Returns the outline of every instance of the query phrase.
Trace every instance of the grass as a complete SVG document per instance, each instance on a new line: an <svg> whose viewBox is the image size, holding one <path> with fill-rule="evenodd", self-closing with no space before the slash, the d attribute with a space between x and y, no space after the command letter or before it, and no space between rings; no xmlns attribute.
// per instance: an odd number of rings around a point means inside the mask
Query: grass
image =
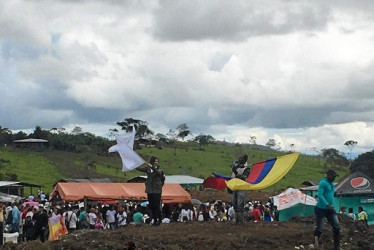
<svg viewBox="0 0 374 250"><path fill-rule="evenodd" d="M107 177L117 181L123 182L130 178L144 174L135 170L123 173L121 160L118 154L114 153L104 156L99 156L95 152L88 150L81 153L72 153L59 151L49 150L42 152L36 152L16 149L8 147L0 149L0 173L5 177L11 174L16 174L19 181L41 185L46 192L52 191L52 184L62 178L94 178ZM268 150L260 150L235 146L216 145L212 144L201 147L185 143L177 148L164 147L163 149L144 147L136 152L147 162L149 158L154 155L160 159L160 164L167 175L188 175L200 178L205 178L212 175L213 172L229 175L231 171L230 165L238 156L244 153L248 154L249 158L248 162L253 163L276 157L285 153ZM301 155L294 166L284 178L274 185L263 191L282 191L288 187L301 187L304 180L312 180L319 181L324 175L324 161L317 157ZM341 179L349 172L348 167L345 167L337 169Z"/></svg>

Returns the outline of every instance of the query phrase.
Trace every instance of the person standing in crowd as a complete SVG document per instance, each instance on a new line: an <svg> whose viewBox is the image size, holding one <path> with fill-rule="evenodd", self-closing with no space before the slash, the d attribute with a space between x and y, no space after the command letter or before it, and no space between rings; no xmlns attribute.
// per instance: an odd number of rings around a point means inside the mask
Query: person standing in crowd
<svg viewBox="0 0 374 250"><path fill-rule="evenodd" d="M46 231L48 227L48 220L49 218L46 211L44 210L44 206L45 205L41 204L39 206L39 211L37 212L33 215L34 227L34 240L35 240L39 237L41 241L41 242L45 242L46 238Z"/></svg>
<svg viewBox="0 0 374 250"><path fill-rule="evenodd" d="M243 224L244 216L244 211L245 201L248 194L248 191L244 190L235 190L237 191L233 191L232 197L232 201L235 213L235 220L237 224ZM238 178L245 181L248 176L250 172L250 169L247 164L248 156L245 154L241 156L231 165L232 171L232 177L234 178Z"/></svg>
<svg viewBox="0 0 374 250"><path fill-rule="evenodd" d="M322 179L319 184L318 189L318 200L316 205L314 209L316 217L316 227L314 232L316 248L319 246L319 239L322 233L323 223L323 219L325 216L332 227L334 238L334 245L335 249L340 249L340 225L338 219L337 214L333 206L335 188L334 179L338 176L335 170L329 168L326 172L327 176Z"/></svg>
<svg viewBox="0 0 374 250"><path fill-rule="evenodd" d="M141 224L143 223L143 219L144 217L142 213L141 214L141 209L142 209L140 204L138 204L136 208L136 212L133 216L133 222L130 224Z"/></svg>
<svg viewBox="0 0 374 250"><path fill-rule="evenodd" d="M344 206L343 205L340 209L340 214L348 215L347 212L347 208Z"/></svg>
<svg viewBox="0 0 374 250"><path fill-rule="evenodd" d="M78 218L78 229L82 229L90 227L89 226L88 219L88 215L84 207L82 207L81 206L80 211Z"/></svg>
<svg viewBox="0 0 374 250"><path fill-rule="evenodd" d="M18 207L19 206L20 206L17 201L16 203L13 204L12 215L12 226L13 232L19 232L20 218L20 211Z"/></svg>
<svg viewBox="0 0 374 250"><path fill-rule="evenodd" d="M24 231L26 233L24 233L26 241L28 241L32 240L33 235L33 231L34 227L33 219L32 219L34 214L33 209L34 208L29 206L26 210L26 207L25 209L27 212L25 216Z"/></svg>
<svg viewBox="0 0 374 250"><path fill-rule="evenodd" d="M367 224L368 219L368 215L367 214L364 210L363 207L359 206L361 207L358 207L358 216L357 216L359 221L363 221Z"/></svg>
<svg viewBox="0 0 374 250"><path fill-rule="evenodd" d="M111 205L109 209L106 212L106 223L110 224L109 225L109 228L113 230L117 229L116 228L116 210L114 209L114 205Z"/></svg>
<svg viewBox="0 0 374 250"><path fill-rule="evenodd" d="M254 222L258 222L261 221L261 213L258 207L258 203L255 203L253 208L252 215L254 219Z"/></svg>
<svg viewBox="0 0 374 250"><path fill-rule="evenodd" d="M5 207L6 206L2 203L0 203L0 245L4 244L3 243L3 239L4 223Z"/></svg>
<svg viewBox="0 0 374 250"><path fill-rule="evenodd" d="M349 208L348 209L348 217L349 217L353 220L357 220L357 218L355 214L353 212L353 208L351 207Z"/></svg>
<svg viewBox="0 0 374 250"><path fill-rule="evenodd" d="M137 170L143 172L147 173L146 188L147 197L148 197L149 206L151 210L151 217L153 220L153 225L156 226L160 225L162 221L161 204L161 199L162 189L165 179L165 175L160 166L159 165L159 159L153 155L146 167L138 167Z"/></svg>
<svg viewBox="0 0 374 250"><path fill-rule="evenodd" d="M63 217L67 228L69 232L70 233L76 230L77 220L78 220L76 214L72 211L72 207L69 205L67 205L66 208L66 212L63 213Z"/></svg>
<svg viewBox="0 0 374 250"><path fill-rule="evenodd" d="M120 228L126 226L127 219L126 206L121 206L119 209L119 211L117 215L118 227Z"/></svg>
<svg viewBox="0 0 374 250"><path fill-rule="evenodd" d="M264 221L270 221L268 222L272 221L271 211L269 205L265 205L264 216Z"/></svg>
<svg viewBox="0 0 374 250"><path fill-rule="evenodd" d="M276 205L273 206L273 211L274 221L279 221L279 211Z"/></svg>

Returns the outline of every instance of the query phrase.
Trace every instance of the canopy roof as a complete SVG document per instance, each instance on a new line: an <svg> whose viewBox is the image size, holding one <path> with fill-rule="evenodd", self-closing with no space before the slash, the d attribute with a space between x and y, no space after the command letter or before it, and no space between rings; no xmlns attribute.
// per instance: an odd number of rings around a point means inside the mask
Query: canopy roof
<svg viewBox="0 0 374 250"><path fill-rule="evenodd" d="M109 200L131 199L136 200L147 200L147 195L145 192L145 183L57 183L51 194L51 198L55 197L58 195L66 202L72 202L84 200L85 196L89 200L98 200L102 201ZM191 195L178 184L169 184L165 183L162 190L162 199L163 203L191 203Z"/></svg>
<svg viewBox="0 0 374 250"><path fill-rule="evenodd" d="M345 178L335 186L335 195L338 196L374 196L374 191L373 187L374 183L373 179L371 178L359 171L356 171Z"/></svg>

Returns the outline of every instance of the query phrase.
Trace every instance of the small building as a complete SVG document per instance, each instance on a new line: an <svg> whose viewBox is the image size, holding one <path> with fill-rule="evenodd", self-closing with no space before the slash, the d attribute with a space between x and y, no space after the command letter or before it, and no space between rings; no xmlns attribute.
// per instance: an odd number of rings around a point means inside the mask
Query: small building
<svg viewBox="0 0 374 250"><path fill-rule="evenodd" d="M37 139L29 138L31 139L16 140L12 142L14 143L16 148L26 148L36 150L43 150L48 148L49 147L49 143L47 140L41 139Z"/></svg>
<svg viewBox="0 0 374 250"><path fill-rule="evenodd" d="M194 177L186 175L166 175L165 178L165 183L168 183L179 184L185 189L196 189L201 190L202 188L202 184L204 181L204 179ZM138 176L127 180L128 183L145 183L147 178L147 176Z"/></svg>
<svg viewBox="0 0 374 250"><path fill-rule="evenodd" d="M7 194L14 195L22 197L24 197L24 191L25 187L28 188L30 188L30 193L33 194L33 188L37 188L35 189L41 190L41 185L32 184L23 182L7 181L0 181L0 192ZM35 193L37 193L37 190L36 191Z"/></svg>

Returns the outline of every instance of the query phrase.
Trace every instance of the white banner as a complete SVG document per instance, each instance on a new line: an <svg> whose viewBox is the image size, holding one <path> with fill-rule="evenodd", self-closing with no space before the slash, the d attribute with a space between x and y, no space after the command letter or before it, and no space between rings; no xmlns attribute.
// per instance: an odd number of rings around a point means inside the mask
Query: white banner
<svg viewBox="0 0 374 250"><path fill-rule="evenodd" d="M279 211L280 210L281 210L289 208L294 206L298 204L303 204L313 206L315 206L317 202L314 198L303 193L299 190L298 189L288 188L287 190L278 195L273 197L274 205L276 205Z"/></svg>

